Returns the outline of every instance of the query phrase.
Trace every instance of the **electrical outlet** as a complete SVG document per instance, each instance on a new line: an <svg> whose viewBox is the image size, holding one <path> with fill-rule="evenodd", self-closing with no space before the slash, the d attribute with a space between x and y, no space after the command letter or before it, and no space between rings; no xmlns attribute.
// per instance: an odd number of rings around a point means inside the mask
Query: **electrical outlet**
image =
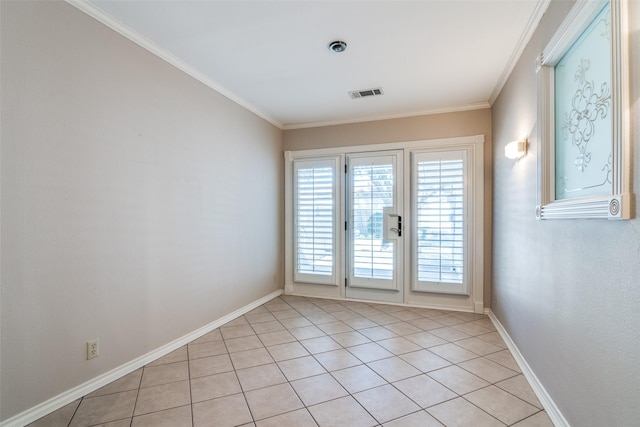
<svg viewBox="0 0 640 427"><path fill-rule="evenodd" d="M97 339L87 342L87 360L97 357L99 354L99 341L100 340Z"/></svg>

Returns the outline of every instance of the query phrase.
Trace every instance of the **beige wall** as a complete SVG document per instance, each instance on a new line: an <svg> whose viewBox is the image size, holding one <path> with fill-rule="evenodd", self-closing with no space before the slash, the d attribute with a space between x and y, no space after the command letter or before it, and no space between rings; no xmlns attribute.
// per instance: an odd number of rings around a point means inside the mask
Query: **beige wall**
<svg viewBox="0 0 640 427"><path fill-rule="evenodd" d="M468 111L394 119L302 129L286 130L283 137L283 150L297 150L410 141L477 135L485 135L485 148L484 153L485 171L485 224L484 233L485 237L484 252L485 260L484 279L484 307L489 307L491 299L491 251L492 171L492 146L491 109L480 109Z"/></svg>
<svg viewBox="0 0 640 427"><path fill-rule="evenodd" d="M282 132L64 2L1 2L1 118L1 219L1 419L6 419L176 339L282 287ZM85 361L85 341L100 338L101 356Z"/></svg>
<svg viewBox="0 0 640 427"><path fill-rule="evenodd" d="M572 2L554 0L493 107L494 157L494 251L492 308L549 394L572 427L624 427L637 425L640 418L639 394L640 374L640 331L640 218L628 221L586 220L536 221L534 211L536 205L538 136L537 131L535 57L545 46L571 7ZM633 171L636 195L640 178L640 58L640 1L630 1L631 47L632 146L635 152ZM530 135L530 154L518 162L507 160L501 154L505 144L524 135Z"/></svg>

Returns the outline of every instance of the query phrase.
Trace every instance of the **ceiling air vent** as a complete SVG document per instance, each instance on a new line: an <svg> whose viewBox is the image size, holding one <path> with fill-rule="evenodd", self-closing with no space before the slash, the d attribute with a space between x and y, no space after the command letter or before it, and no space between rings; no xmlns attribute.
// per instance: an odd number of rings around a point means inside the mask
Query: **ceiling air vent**
<svg viewBox="0 0 640 427"><path fill-rule="evenodd" d="M361 98L372 96L383 95L382 89L380 88L371 88L373 89L369 89L354 91L349 92L349 94L352 99L356 99Z"/></svg>

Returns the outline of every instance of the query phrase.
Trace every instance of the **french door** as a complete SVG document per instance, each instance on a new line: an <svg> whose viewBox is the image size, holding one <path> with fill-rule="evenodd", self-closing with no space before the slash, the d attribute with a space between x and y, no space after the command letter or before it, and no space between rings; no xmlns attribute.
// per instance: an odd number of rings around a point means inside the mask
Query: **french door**
<svg viewBox="0 0 640 427"><path fill-rule="evenodd" d="M346 297L391 302L403 302L402 274L403 256L403 153L399 151L382 151L346 155L346 240Z"/></svg>
<svg viewBox="0 0 640 427"><path fill-rule="evenodd" d="M385 144L378 146L309 150L286 152L285 209L285 293L341 299L345 298L417 305L478 312L483 312L483 187L483 137L477 136L440 140Z"/></svg>

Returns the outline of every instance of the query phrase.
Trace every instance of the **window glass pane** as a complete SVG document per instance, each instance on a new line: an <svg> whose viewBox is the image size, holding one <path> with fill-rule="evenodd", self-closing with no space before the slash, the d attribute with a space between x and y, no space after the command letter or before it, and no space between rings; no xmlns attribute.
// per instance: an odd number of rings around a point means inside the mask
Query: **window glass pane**
<svg viewBox="0 0 640 427"><path fill-rule="evenodd" d="M555 125L555 200L595 195L610 194L612 190L611 172L612 168L612 156L611 87L610 9L608 4L556 65L554 69Z"/></svg>
<svg viewBox="0 0 640 427"><path fill-rule="evenodd" d="M417 182L416 193L417 215L417 246L418 280L428 282L453 283L459 284L463 282L464 236L464 178L463 159L417 162Z"/></svg>
<svg viewBox="0 0 640 427"><path fill-rule="evenodd" d="M393 279L394 250L394 243L390 241L383 241L383 208L393 206L393 164L384 164L382 165L357 165L353 167L352 180L353 232L353 275L358 278Z"/></svg>
<svg viewBox="0 0 640 427"><path fill-rule="evenodd" d="M297 257L296 270L301 273L324 275L331 275L333 271L334 225L334 168L321 166L323 167L300 167L296 169L296 214L295 221Z"/></svg>

